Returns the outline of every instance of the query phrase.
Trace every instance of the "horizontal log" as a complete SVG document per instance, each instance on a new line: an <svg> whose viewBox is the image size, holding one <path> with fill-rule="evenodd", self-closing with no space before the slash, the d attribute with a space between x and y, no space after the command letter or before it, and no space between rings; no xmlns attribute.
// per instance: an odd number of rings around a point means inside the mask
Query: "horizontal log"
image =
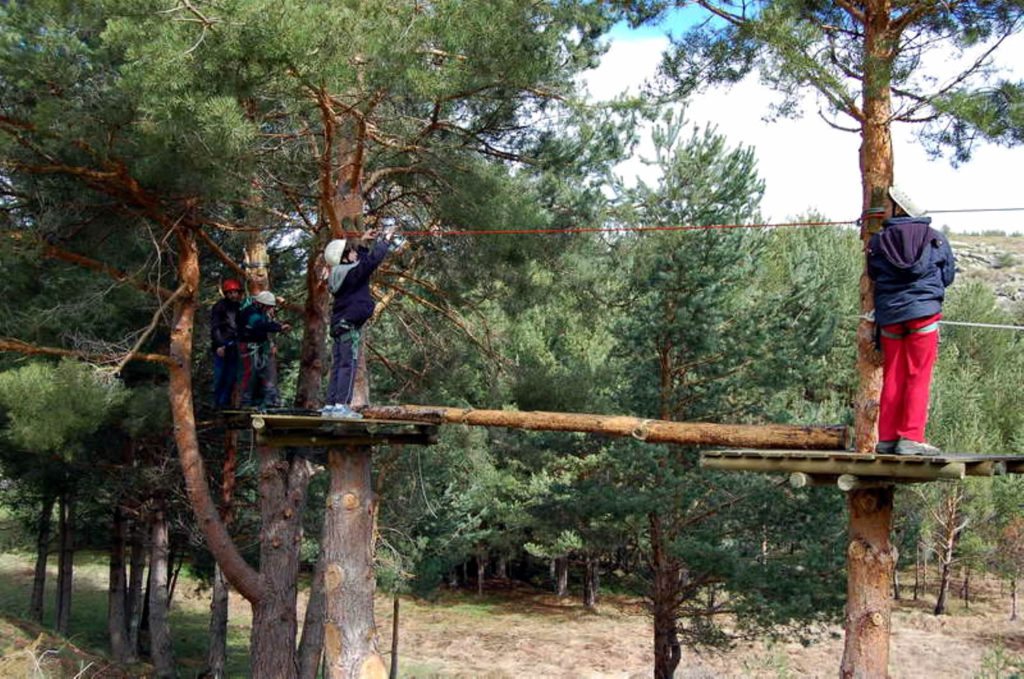
<svg viewBox="0 0 1024 679"><path fill-rule="evenodd" d="M416 421L435 424L443 423L530 430L590 433L620 437L632 437L645 442L708 446L730 446L765 449L779 448L789 449L841 450L847 447L849 440L849 428L841 425L815 426L780 425L747 425L694 422L679 422L623 416L530 411L483 410L430 406L368 406L360 411L364 416L372 419Z"/></svg>
<svg viewBox="0 0 1024 679"><path fill-rule="evenodd" d="M701 457L701 468L729 471L804 473L813 476L837 476L844 475L926 480L949 479L958 480L964 478L966 471L964 462L944 462L928 463L917 460L895 461L866 456L864 460L858 460L856 453L838 458L779 457L775 458L762 457L720 456L708 454Z"/></svg>

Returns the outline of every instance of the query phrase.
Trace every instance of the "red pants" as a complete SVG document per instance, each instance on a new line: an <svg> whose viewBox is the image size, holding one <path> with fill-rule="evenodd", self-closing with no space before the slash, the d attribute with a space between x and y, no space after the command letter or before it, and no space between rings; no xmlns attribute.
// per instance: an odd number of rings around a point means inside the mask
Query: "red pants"
<svg viewBox="0 0 1024 679"><path fill-rule="evenodd" d="M883 360L883 385L881 395L878 427L880 440L889 441L901 438L923 442L928 413L929 396L932 371L937 355L939 335L937 323L942 314L931 316L882 327L881 345Z"/></svg>

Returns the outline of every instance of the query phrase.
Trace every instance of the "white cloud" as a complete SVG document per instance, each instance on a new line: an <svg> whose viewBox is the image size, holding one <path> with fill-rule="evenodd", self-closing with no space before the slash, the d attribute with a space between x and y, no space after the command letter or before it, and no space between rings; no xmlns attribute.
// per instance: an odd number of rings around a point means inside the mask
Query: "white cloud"
<svg viewBox="0 0 1024 679"><path fill-rule="evenodd" d="M860 211L859 135L833 129L817 116L815 100L809 95L801 119L766 122L762 119L778 96L759 83L756 77L750 77L730 88L720 88L693 98L687 107L687 119L694 125L715 124L731 143L755 147L760 171L767 185L761 208L769 221L784 221L814 208L832 220L856 219ZM1024 200L1017 191L1017 169L1024 161L1024 148L1008 149L986 144L979 146L970 162L954 169L946 159L930 159L908 125L895 125L893 139L896 182L926 209L941 210L1024 207ZM586 84L594 100L606 100L625 90L635 90L655 72L668 41L665 37L614 41L599 67L587 75ZM954 231L978 231L988 229L1024 232L1024 211L1006 212L934 214L934 226L949 225ZM640 176L650 180L652 170L634 157L617 170L626 179ZM1000 49L1003 63L1021 63L1015 56L1024 53L1024 36L1018 36ZM639 147L637 155L650 154L649 142Z"/></svg>

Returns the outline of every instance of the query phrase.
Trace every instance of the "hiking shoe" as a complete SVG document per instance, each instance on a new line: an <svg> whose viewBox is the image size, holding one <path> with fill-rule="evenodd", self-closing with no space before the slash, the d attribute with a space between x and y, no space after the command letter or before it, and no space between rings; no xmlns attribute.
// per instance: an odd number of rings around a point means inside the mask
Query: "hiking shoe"
<svg viewBox="0 0 1024 679"><path fill-rule="evenodd" d="M879 440L876 446L875 452L878 454L883 454L890 455L895 454L898 440Z"/></svg>
<svg viewBox="0 0 1024 679"><path fill-rule="evenodd" d="M344 404L334 404L334 415L336 418L340 418L344 420L361 420L363 417Z"/></svg>
<svg viewBox="0 0 1024 679"><path fill-rule="evenodd" d="M940 449L925 442L919 442L906 439L900 439L895 448L895 455L922 456L937 456L943 454Z"/></svg>
<svg viewBox="0 0 1024 679"><path fill-rule="evenodd" d="M333 419L362 419L362 415L359 413L354 411L346 404L335 404L329 408L331 408L330 415L324 415Z"/></svg>

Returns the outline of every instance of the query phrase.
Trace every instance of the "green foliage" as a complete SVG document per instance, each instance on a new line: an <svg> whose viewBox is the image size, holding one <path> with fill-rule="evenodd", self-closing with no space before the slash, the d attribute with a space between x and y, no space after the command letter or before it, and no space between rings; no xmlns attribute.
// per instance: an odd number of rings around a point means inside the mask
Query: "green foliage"
<svg viewBox="0 0 1024 679"><path fill-rule="evenodd" d="M103 376L88 366L75 361L65 360L56 365L37 362L0 374L0 402L8 411L8 437L27 451L45 453L55 452L66 453L80 445L80 439L98 430L117 408L125 401L126 393L119 383Z"/></svg>

